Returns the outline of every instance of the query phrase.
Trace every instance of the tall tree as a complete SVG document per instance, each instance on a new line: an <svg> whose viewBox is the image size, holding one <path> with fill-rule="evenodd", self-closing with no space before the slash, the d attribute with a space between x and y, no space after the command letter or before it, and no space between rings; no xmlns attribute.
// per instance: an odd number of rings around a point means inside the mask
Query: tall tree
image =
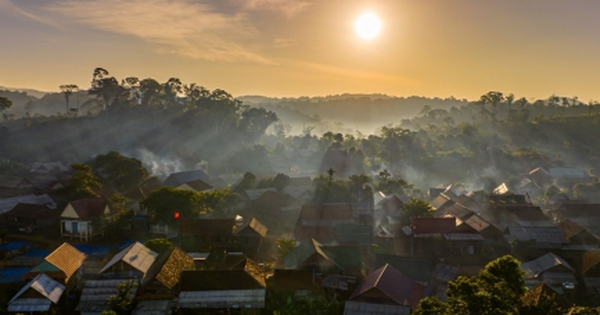
<svg viewBox="0 0 600 315"><path fill-rule="evenodd" d="M73 93L78 91L79 87L75 84L67 84L65 85L60 85L59 87L61 91L64 95L65 97L66 109L66 113L68 113L70 109L69 106L69 100L71 96Z"/></svg>
<svg viewBox="0 0 600 315"><path fill-rule="evenodd" d="M9 108L13 106L13 104L12 100L6 97L1 97L0 95L0 111L3 115L4 119L5 119L8 117L6 113L6 112Z"/></svg>

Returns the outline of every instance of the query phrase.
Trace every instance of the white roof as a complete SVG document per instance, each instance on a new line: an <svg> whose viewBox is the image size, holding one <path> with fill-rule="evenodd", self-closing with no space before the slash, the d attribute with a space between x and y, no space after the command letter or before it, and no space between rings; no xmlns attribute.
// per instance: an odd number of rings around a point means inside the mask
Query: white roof
<svg viewBox="0 0 600 315"><path fill-rule="evenodd" d="M102 273L111 267L119 261L122 261L128 264L137 270L145 274L154 262L158 256L158 254L140 243L136 242L115 255L104 267L99 273Z"/></svg>
<svg viewBox="0 0 600 315"><path fill-rule="evenodd" d="M46 274L40 273L26 285L9 301L9 305L13 304L22 311L38 311L36 310L26 310L29 305L32 309L36 309L43 305L49 308L51 302L57 304L65 289L65 286L47 276ZM46 302L39 298L31 299L33 298L20 299L18 298L22 295L30 288L36 291L46 298Z"/></svg>

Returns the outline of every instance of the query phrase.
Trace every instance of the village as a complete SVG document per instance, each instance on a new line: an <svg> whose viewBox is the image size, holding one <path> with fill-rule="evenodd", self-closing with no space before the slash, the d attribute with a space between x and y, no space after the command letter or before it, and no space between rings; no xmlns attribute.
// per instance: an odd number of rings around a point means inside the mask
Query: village
<svg viewBox="0 0 600 315"><path fill-rule="evenodd" d="M60 162L34 163L24 177L1 175L0 180L0 219L2 230L0 281L2 289L3 314L107 314L111 310L118 314L305 314L313 312L328 314L411 314L426 296L446 301L448 284L461 276L476 276L487 263L505 255L515 256L521 263L529 304L543 303L542 295L547 295L565 312L576 305L595 306L600 303L600 204L570 199L559 194L550 197L549 206L542 208L531 203L553 185L570 185L590 180L584 171L568 167L534 168L512 184L504 183L486 193L470 191L462 184L429 188L423 201L399 193L365 190L352 191L352 203L327 196L335 193L336 173L344 173L343 160L325 158L321 167L329 172L319 176L286 177L286 181L271 180L272 187L244 189L242 182L253 176L247 175L232 187L241 198L225 210L188 214L175 202L159 216L152 213L148 200L154 190L207 192L230 188L222 178L209 176L202 168L170 174L164 181L136 186L120 195L120 207L112 201L117 189L99 173L93 175L102 185L96 196L67 201L52 198L73 184L81 174ZM315 197L324 187L326 196L317 203Z"/></svg>

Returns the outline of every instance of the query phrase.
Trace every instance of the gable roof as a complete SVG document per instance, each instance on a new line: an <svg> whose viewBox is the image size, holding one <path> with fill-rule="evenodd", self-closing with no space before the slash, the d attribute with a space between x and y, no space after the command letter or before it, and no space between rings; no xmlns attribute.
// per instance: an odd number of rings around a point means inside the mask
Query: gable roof
<svg viewBox="0 0 600 315"><path fill-rule="evenodd" d="M537 278L544 272L558 266L562 266L574 273L575 271L568 263L567 261L560 257L552 253L548 253L534 260L522 263L521 267L525 272L525 278Z"/></svg>
<svg viewBox="0 0 600 315"><path fill-rule="evenodd" d="M553 300L557 306L563 309L567 309L573 306L573 303L571 302L563 296L560 295L544 282L531 289L526 292L523 298L523 306L541 306L540 303L543 303L543 297L546 296Z"/></svg>
<svg viewBox="0 0 600 315"><path fill-rule="evenodd" d="M468 195L462 194L457 197L455 201L465 207L475 212L479 212L483 210L484 207L478 202L469 196Z"/></svg>
<svg viewBox="0 0 600 315"><path fill-rule="evenodd" d="M181 272L185 270L195 270L194 259L179 247L175 247L161 257L160 256L160 261L156 261L149 271L145 282L147 283L153 279L155 279L169 289L173 289L180 281Z"/></svg>
<svg viewBox="0 0 600 315"><path fill-rule="evenodd" d="M452 232L456 227L456 220L454 217L446 218L430 218L412 217L411 220L413 228L413 232L415 236L422 235L427 235L442 234Z"/></svg>
<svg viewBox="0 0 600 315"><path fill-rule="evenodd" d="M430 281L432 273L434 269L434 261L426 258L411 257L405 256L382 254L376 254L375 268L378 268L389 264L406 276L412 279L420 282L427 283Z"/></svg>
<svg viewBox="0 0 600 315"><path fill-rule="evenodd" d="M101 269L99 273L102 273L117 263L117 262L122 261L137 270L141 272L145 275L158 256L158 254L145 246L139 242L135 242L135 243L127 247L118 253Z"/></svg>
<svg viewBox="0 0 600 315"><path fill-rule="evenodd" d="M59 269L64 272L67 278L66 281L82 266L84 261L87 257L86 255L75 248L68 243L64 242L64 243L46 257L45 260L55 266Z"/></svg>
<svg viewBox="0 0 600 315"><path fill-rule="evenodd" d="M247 196L249 200L255 200L259 198L264 194L267 192L277 192L276 188L272 187L269 188L253 189L251 189L245 190L246 196Z"/></svg>
<svg viewBox="0 0 600 315"><path fill-rule="evenodd" d="M179 189L183 189L187 186L195 191L199 192L213 189L214 187L204 181L200 179L192 181L182 183L182 184L177 186L176 188Z"/></svg>
<svg viewBox="0 0 600 315"><path fill-rule="evenodd" d="M318 242L314 238L310 238L299 243L300 244L284 257L284 269L295 269L303 263L314 254L316 254L329 261L333 262L322 249L323 245Z"/></svg>
<svg viewBox="0 0 600 315"><path fill-rule="evenodd" d="M37 196L33 194L29 195L19 196L7 198L0 199L0 214L6 213L14 208L17 204L22 203L44 205L51 209L56 209L56 203L50 196L46 195L41 195Z"/></svg>
<svg viewBox="0 0 600 315"><path fill-rule="evenodd" d="M80 219L89 219L101 216L103 215L108 204L105 199L99 197L97 198L86 198L73 201L69 203L73 208Z"/></svg>
<svg viewBox="0 0 600 315"><path fill-rule="evenodd" d="M370 273L357 287L350 298L351 301L362 300L366 302L381 302L380 298L373 301L369 298L368 292L375 290L383 294L389 301L381 304L415 305L415 308L419 300L423 298L425 292L416 288L422 286L410 279L388 264L382 267Z"/></svg>
<svg viewBox="0 0 600 315"><path fill-rule="evenodd" d="M57 162L44 162L46 163L38 162L34 162L30 168L30 172L46 172L50 171L54 169L57 169L62 172L66 172L70 169L61 162L59 161Z"/></svg>
<svg viewBox="0 0 600 315"><path fill-rule="evenodd" d="M561 221L558 225L562 230L566 239L569 240L583 233L587 234L586 236L590 238L597 239L600 243L600 239L595 235L591 233L586 229L580 225L572 221L568 220Z"/></svg>
<svg viewBox="0 0 600 315"><path fill-rule="evenodd" d="M268 229L268 228L255 218L252 218L250 222L245 226L240 229L236 232L236 235L242 235L247 234L252 232L249 231L253 231L257 234L263 237L265 237L267 233Z"/></svg>
<svg viewBox="0 0 600 315"><path fill-rule="evenodd" d="M559 226L509 226L507 238L509 239L523 241L536 240L536 246L553 245L556 246L562 244L564 244L568 242Z"/></svg>
<svg viewBox="0 0 600 315"><path fill-rule="evenodd" d="M65 289L65 286L54 280L43 273L39 274L33 279L18 291L16 295L9 301L9 311L14 312L18 310L11 309L11 304L14 309L17 303L15 303L24 293L30 289L34 290L46 299L46 303L35 303L34 305L29 305L35 307L41 304L47 311L49 308L51 303L57 304ZM36 309L26 309L28 305L19 305L19 311L41 311Z"/></svg>
<svg viewBox="0 0 600 315"><path fill-rule="evenodd" d="M196 170L186 171L181 172L173 173L168 176L164 183L165 186L177 187L184 183L193 181L197 180L201 180L205 182L209 182L209 178L205 172L200 169Z"/></svg>
<svg viewBox="0 0 600 315"><path fill-rule="evenodd" d="M433 199L430 203L433 208L437 210L441 210L444 207L450 206L450 205L454 204L454 203L449 196L448 196L444 193L440 193L438 196Z"/></svg>
<svg viewBox="0 0 600 315"><path fill-rule="evenodd" d="M463 220L464 220L475 214L475 213L461 204L457 203L455 203L448 207L445 207L442 212L438 213L439 214L443 214L440 216L444 216L449 214L458 219Z"/></svg>
<svg viewBox="0 0 600 315"><path fill-rule="evenodd" d="M45 218L54 217L58 218L60 214L57 209L51 209L46 206L42 205L34 204L22 203L18 203L14 208L4 214L11 216L14 215L14 216L30 218Z"/></svg>
<svg viewBox="0 0 600 315"><path fill-rule="evenodd" d="M596 249L589 251L585 252L583 256L582 269L581 271L583 275L584 274L590 269L596 265L600 263L600 251Z"/></svg>

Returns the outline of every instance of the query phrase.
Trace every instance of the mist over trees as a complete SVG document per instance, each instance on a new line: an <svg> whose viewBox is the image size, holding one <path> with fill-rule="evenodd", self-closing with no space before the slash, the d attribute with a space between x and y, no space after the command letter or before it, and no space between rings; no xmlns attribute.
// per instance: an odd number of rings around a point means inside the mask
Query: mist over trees
<svg viewBox="0 0 600 315"><path fill-rule="evenodd" d="M419 197L427 188L449 183L469 183L471 189L491 189L504 181L517 181L521 175L537 167L579 166L595 179L599 168L600 147L593 141L599 137L600 108L596 102L583 103L575 97L552 96L546 99L533 101L496 91L483 94L479 100L469 102L455 99L397 98L380 95L346 95L317 98L275 99L260 97L235 98L224 90L209 90L195 83L185 83L174 77L162 83L150 78L114 78L105 68L93 70L90 88L65 88L63 93L48 94L39 100L19 92L2 91L3 98L16 99L14 107L30 104L54 97L64 113L50 116L30 115L5 119L0 134L0 155L7 160L28 164L36 160L62 160L68 163L78 163L112 151L141 160L152 175L163 176L175 171L198 168L200 161L207 161L211 174L228 175L238 181L246 172L273 177L278 173L289 176L324 175L328 167L344 165L344 171L337 169L332 182L342 190L349 189L350 176L365 174L381 190ZM346 128L361 117L367 122L379 114L393 123L383 124L372 134ZM576 197L587 197L600 190L593 180L579 185L559 188ZM282 119L276 111L293 120L294 127ZM407 107L403 105L410 100L423 105ZM319 133L316 126L333 128ZM302 124L300 133L291 132ZM348 118L342 125L333 123ZM67 97L70 111L65 112ZM131 186L124 182L116 186Z"/></svg>

